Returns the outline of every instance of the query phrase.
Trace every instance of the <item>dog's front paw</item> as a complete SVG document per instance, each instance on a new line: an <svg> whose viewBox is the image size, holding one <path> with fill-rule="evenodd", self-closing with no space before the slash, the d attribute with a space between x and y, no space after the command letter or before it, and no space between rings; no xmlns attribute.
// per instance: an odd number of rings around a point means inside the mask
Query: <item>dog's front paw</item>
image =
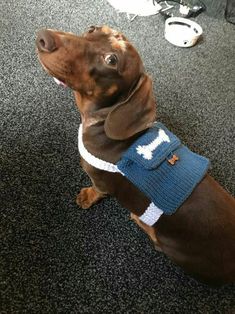
<svg viewBox="0 0 235 314"><path fill-rule="evenodd" d="M83 188L77 196L76 201L77 205L84 209L88 209L90 207L105 196L105 194L101 193L100 193L97 191L92 187L87 187L89 188Z"/></svg>

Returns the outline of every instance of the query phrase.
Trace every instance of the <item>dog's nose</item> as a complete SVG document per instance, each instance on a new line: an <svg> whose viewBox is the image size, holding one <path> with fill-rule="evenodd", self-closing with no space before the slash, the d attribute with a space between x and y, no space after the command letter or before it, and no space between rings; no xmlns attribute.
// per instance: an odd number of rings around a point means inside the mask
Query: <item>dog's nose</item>
<svg viewBox="0 0 235 314"><path fill-rule="evenodd" d="M57 49L55 38L55 36L52 31L48 30L45 29L38 32L36 42L37 47L40 51L45 52L52 52Z"/></svg>

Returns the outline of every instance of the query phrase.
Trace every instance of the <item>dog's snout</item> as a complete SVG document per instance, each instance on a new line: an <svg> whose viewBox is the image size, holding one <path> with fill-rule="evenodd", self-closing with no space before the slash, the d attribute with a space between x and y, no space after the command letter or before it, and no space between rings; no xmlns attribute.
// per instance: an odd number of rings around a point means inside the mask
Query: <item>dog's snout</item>
<svg viewBox="0 0 235 314"><path fill-rule="evenodd" d="M42 30L38 32L36 42L37 47L40 51L45 52L52 52L57 49L56 43L55 36L52 31L46 30Z"/></svg>

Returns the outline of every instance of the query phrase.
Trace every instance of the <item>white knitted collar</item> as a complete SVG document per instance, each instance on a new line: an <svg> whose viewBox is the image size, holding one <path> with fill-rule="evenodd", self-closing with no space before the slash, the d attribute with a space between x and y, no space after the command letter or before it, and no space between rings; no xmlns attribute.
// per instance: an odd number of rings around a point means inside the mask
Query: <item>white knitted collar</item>
<svg viewBox="0 0 235 314"><path fill-rule="evenodd" d="M78 135L78 147L81 157L91 165L96 168L102 170L115 173L121 173L121 172L116 165L106 161L100 159L94 156L90 153L87 150L84 145L82 137L83 131L82 125L81 123L79 128Z"/></svg>
<svg viewBox="0 0 235 314"><path fill-rule="evenodd" d="M82 123L81 125L80 123L78 134L78 146L79 152L81 156L87 163L96 168L102 170L114 173L119 173L123 175L124 177L124 174L120 171L116 165L106 161L100 159L94 156L89 152L87 150L84 145L82 137L83 133ZM163 211L157 207L154 203L150 203L148 207L144 213L140 216L139 217L140 220L150 226L154 225L163 213Z"/></svg>

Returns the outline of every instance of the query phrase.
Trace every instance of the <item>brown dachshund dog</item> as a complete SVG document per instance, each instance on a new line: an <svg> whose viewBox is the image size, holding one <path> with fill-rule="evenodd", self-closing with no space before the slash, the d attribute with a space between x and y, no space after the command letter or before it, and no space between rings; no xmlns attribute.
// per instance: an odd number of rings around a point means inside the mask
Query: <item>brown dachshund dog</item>
<svg viewBox="0 0 235 314"><path fill-rule="evenodd" d="M44 69L62 84L72 88L82 120L82 132L84 147L95 157L114 164L120 159L123 153L143 131L148 129L156 119L156 106L152 90L152 81L145 72L140 56L128 40L120 33L106 26L100 27L91 26L86 33L80 36L69 33L50 30L42 30L38 33L36 43L39 59ZM235 200L212 177L207 174L196 187L190 196L173 215L162 215L154 225L150 226L140 221L139 217L143 214L150 203L149 199L127 179L119 173L113 173L97 169L82 159L82 166L92 181L92 186L81 190L77 197L77 204L83 208L88 208L107 195L114 195L123 206L130 210L132 219L149 235L155 245L156 249L163 251L172 261L179 265L188 273L199 280L213 285L217 285L235 282Z"/></svg>

